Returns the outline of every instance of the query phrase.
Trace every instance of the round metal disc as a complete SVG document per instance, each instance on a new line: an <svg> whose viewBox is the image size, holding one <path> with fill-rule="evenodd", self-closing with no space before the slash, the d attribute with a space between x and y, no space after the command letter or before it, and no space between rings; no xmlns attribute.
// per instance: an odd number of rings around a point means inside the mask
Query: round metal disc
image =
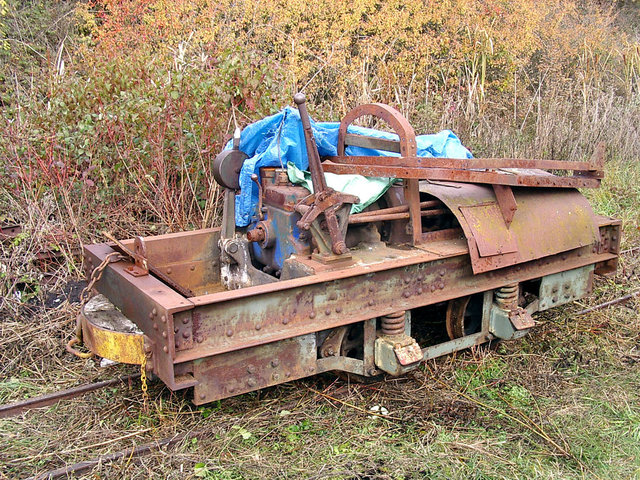
<svg viewBox="0 0 640 480"><path fill-rule="evenodd" d="M453 340L476 332L480 330L482 319L482 295L478 296L468 296L455 299L448 302L446 316L446 327L449 338Z"/></svg>
<svg viewBox="0 0 640 480"><path fill-rule="evenodd" d="M213 163L213 171L214 179L223 187L236 190L240 188L239 181L239 174L243 163L248 157L245 153L239 150L222 150L216 157Z"/></svg>

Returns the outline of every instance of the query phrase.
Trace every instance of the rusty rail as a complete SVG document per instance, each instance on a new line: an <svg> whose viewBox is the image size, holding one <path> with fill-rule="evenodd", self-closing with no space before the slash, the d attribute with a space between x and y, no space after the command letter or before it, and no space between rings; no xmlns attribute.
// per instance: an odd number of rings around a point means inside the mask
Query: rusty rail
<svg viewBox="0 0 640 480"><path fill-rule="evenodd" d="M62 400L74 398L90 392L121 383L128 382L141 376L138 374L132 374L113 379L82 385L69 389L59 391L18 402L0 406L0 418L6 418L14 416L28 410L52 405Z"/></svg>

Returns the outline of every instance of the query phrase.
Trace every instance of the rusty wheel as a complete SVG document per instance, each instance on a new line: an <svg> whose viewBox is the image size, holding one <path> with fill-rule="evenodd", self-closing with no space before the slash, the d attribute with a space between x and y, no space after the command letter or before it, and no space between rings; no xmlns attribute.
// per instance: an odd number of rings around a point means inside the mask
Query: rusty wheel
<svg viewBox="0 0 640 480"><path fill-rule="evenodd" d="M446 327L449 338L453 340L480 331L482 320L483 293L470 296L462 297L449 301L446 314Z"/></svg>

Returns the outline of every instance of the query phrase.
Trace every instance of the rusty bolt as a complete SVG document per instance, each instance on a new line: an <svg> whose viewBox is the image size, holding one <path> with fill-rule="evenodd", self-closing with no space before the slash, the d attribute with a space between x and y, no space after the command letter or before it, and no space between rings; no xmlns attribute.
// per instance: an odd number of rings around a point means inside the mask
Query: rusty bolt
<svg viewBox="0 0 640 480"><path fill-rule="evenodd" d="M165 338L167 338L167 332L165 331L162 332L162 337Z"/></svg>
<svg viewBox="0 0 640 480"><path fill-rule="evenodd" d="M170 268L167 268L166 272L167 274L171 274L172 272L172 268L168 267Z"/></svg>
<svg viewBox="0 0 640 480"><path fill-rule="evenodd" d="M203 341L203 337L201 336L200 336L196 337L197 344L198 343L202 343Z"/></svg>
<svg viewBox="0 0 640 480"><path fill-rule="evenodd" d="M149 319L153 319L154 317L154 315L151 311L148 315Z"/></svg>
<svg viewBox="0 0 640 480"><path fill-rule="evenodd" d="M329 308L328 307L325 311L325 315L327 315L327 316L331 314L331 309Z"/></svg>
<svg viewBox="0 0 640 480"><path fill-rule="evenodd" d="M285 377L290 378L291 376L291 372L285 372Z"/></svg>
<svg viewBox="0 0 640 480"><path fill-rule="evenodd" d="M168 347L166 346L164 346L163 349L164 352L167 353L168 353Z"/></svg>
<svg viewBox="0 0 640 480"><path fill-rule="evenodd" d="M188 337L189 339L189 333L186 331L185 330L182 334L183 338L187 339Z"/></svg>
<svg viewBox="0 0 640 480"><path fill-rule="evenodd" d="M552 302L555 303L558 301L558 297L556 296L555 295L552 299Z"/></svg>
<svg viewBox="0 0 640 480"><path fill-rule="evenodd" d="M255 379L253 378L249 378L247 382L248 386L252 388L256 386L257 383Z"/></svg>
<svg viewBox="0 0 640 480"><path fill-rule="evenodd" d="M177 327L178 326L174 327L174 333L178 333L179 332L179 328Z"/></svg>
<svg viewBox="0 0 640 480"><path fill-rule="evenodd" d="M204 393L200 393L199 397L201 398L199 399L204 399L206 398L206 394Z"/></svg>
<svg viewBox="0 0 640 480"><path fill-rule="evenodd" d="M434 292L436 289L435 283L434 285L433 283L430 287L431 292Z"/></svg>
<svg viewBox="0 0 640 480"><path fill-rule="evenodd" d="M189 322L189 318L187 317L183 317L182 322L184 323L182 324L187 324Z"/></svg>
<svg viewBox="0 0 640 480"><path fill-rule="evenodd" d="M335 352L332 347L330 347L327 349L327 353L329 356L333 356L335 353Z"/></svg>
<svg viewBox="0 0 640 480"><path fill-rule="evenodd" d="M313 311L309 314L309 318L314 319L316 315L317 314Z"/></svg>
<svg viewBox="0 0 640 480"><path fill-rule="evenodd" d="M251 374L255 373L255 366L251 365L248 365L247 367L247 371L250 375Z"/></svg>
<svg viewBox="0 0 640 480"><path fill-rule="evenodd" d="M246 233L248 234L247 235L247 240L250 242L264 242L264 241L266 237L265 232L263 228L256 228Z"/></svg>
<svg viewBox="0 0 640 480"><path fill-rule="evenodd" d="M284 319L283 317L282 323L283 325L287 325L289 323L289 319L285 317Z"/></svg>
<svg viewBox="0 0 640 480"><path fill-rule="evenodd" d="M158 325L155 323L153 323L153 327L156 331L158 329Z"/></svg>
<svg viewBox="0 0 640 480"><path fill-rule="evenodd" d="M167 317L164 315L162 317L161 315L161 320L164 324L167 320Z"/></svg>
<svg viewBox="0 0 640 480"><path fill-rule="evenodd" d="M228 389L229 393L233 393L235 390L236 389L232 386L231 385Z"/></svg>
<svg viewBox="0 0 640 480"><path fill-rule="evenodd" d="M278 381L280 377L280 375L276 372L274 372L272 376L272 377L274 381Z"/></svg>
<svg viewBox="0 0 640 480"><path fill-rule="evenodd" d="M232 254L237 252L238 250L238 245L235 243L229 243L226 248L227 252Z"/></svg>
<svg viewBox="0 0 640 480"><path fill-rule="evenodd" d="M258 332L262 327L263 326L259 323L255 325L255 328Z"/></svg>
<svg viewBox="0 0 640 480"><path fill-rule="evenodd" d="M444 276L446 272L443 268L442 270L440 270L439 274L440 276Z"/></svg>
<svg viewBox="0 0 640 480"><path fill-rule="evenodd" d="M421 274L420 273L417 277L418 282L419 281L422 281L424 278L425 277Z"/></svg>
<svg viewBox="0 0 640 480"><path fill-rule="evenodd" d="M405 277L404 280L405 284L409 284L411 280L410 277Z"/></svg>
<svg viewBox="0 0 640 480"><path fill-rule="evenodd" d="M156 308L153 308L152 311L153 316L156 316L157 314L158 313Z"/></svg>
<svg viewBox="0 0 640 480"><path fill-rule="evenodd" d="M194 271L196 267L194 266L196 265L191 265L190 267L190 271Z"/></svg>
<svg viewBox="0 0 640 480"><path fill-rule="evenodd" d="M339 306L335 308L336 312L337 313L341 313L342 311L342 307Z"/></svg>
<svg viewBox="0 0 640 480"><path fill-rule="evenodd" d="M422 294L423 293L423 289L422 288L418 288L417 292L418 294Z"/></svg>
<svg viewBox="0 0 640 480"><path fill-rule="evenodd" d="M438 286L438 288L442 290L442 288L443 290L445 286L444 282L440 282Z"/></svg>
<svg viewBox="0 0 640 480"><path fill-rule="evenodd" d="M372 294L375 290L374 286L370 286L369 288L369 292L372 292Z"/></svg>
<svg viewBox="0 0 640 480"><path fill-rule="evenodd" d="M271 366L274 368L278 367L280 362L279 363L279 359L276 358L271 361Z"/></svg>
<svg viewBox="0 0 640 480"><path fill-rule="evenodd" d="M405 298L409 298L411 294L409 291L404 291L403 293L403 297Z"/></svg>
<svg viewBox="0 0 640 480"><path fill-rule="evenodd" d="M375 375L377 371L376 368L372 367L370 369L369 367L368 374L369 376L373 376Z"/></svg>
<svg viewBox="0 0 640 480"><path fill-rule="evenodd" d="M178 348L179 348L180 344L179 340L176 340L175 343L175 347Z"/></svg>
<svg viewBox="0 0 640 480"><path fill-rule="evenodd" d="M226 335L229 337L233 336L233 330L230 328L226 330Z"/></svg>
<svg viewBox="0 0 640 480"><path fill-rule="evenodd" d="M372 299L371 299L368 301L368 305L371 306L375 305L374 304L374 300Z"/></svg>

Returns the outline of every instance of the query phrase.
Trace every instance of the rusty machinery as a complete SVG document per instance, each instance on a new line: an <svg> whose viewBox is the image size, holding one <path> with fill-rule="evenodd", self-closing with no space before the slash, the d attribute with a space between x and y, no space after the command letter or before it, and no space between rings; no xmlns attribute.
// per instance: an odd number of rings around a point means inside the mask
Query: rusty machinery
<svg viewBox="0 0 640 480"><path fill-rule="evenodd" d="M295 97L303 124L314 193L289 182L285 169L264 167L260 172L258 216L249 228L236 228L234 220L234 197L239 187L237 174L247 156L239 150L238 135L233 148L222 152L214 163L215 178L225 189L223 227L86 246L84 252L87 268L97 267L114 249L124 254L108 264L95 286L99 294L86 304L80 317L85 344L96 354L138 364L142 361L172 390L193 387L196 405L327 371L340 371L359 376L398 375L417 367L423 361L497 339L510 340L524 335L534 324L532 314L581 298L590 292L594 274L609 274L617 268L621 222L596 215L578 188L598 187L603 174L604 152L599 148L589 162L490 158L458 159L416 157L415 131L399 112L383 104L362 105L348 113L339 126L337 157L319 158L302 94ZM348 173L399 179L380 200L361 213L350 214L350 206L359 199L327 187L323 172ZM397 142L347 133L347 126L366 114L382 119L397 133ZM400 156L347 156L344 149L348 144L395 152Z"/></svg>

